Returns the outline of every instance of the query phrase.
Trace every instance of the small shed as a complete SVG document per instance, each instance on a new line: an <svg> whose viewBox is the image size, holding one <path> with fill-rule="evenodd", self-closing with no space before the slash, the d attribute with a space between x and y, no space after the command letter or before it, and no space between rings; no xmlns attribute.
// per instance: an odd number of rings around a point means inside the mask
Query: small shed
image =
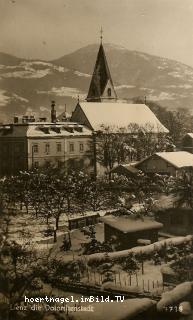
<svg viewBox="0 0 193 320"><path fill-rule="evenodd" d="M137 219L133 217L122 216L120 217L116 217L111 215L101 218L104 223L104 239L108 242L116 238L116 246L118 250L122 250L131 248L139 245L143 242L145 244L150 242L152 243L158 241L158 231L162 228L162 224L153 220L149 218Z"/></svg>
<svg viewBox="0 0 193 320"><path fill-rule="evenodd" d="M68 222L69 226L69 230L78 229L80 229L87 226L91 225L95 225L98 221L98 219L100 216L98 212L94 212L83 215L77 215L73 217L69 218Z"/></svg>
<svg viewBox="0 0 193 320"><path fill-rule="evenodd" d="M177 151L175 152L159 152L152 155L139 162L136 164L136 168L140 169L144 172L147 173L151 173L166 174L176 176L181 170L185 170L189 168L193 168L193 154L190 153L185 151Z"/></svg>
<svg viewBox="0 0 193 320"><path fill-rule="evenodd" d="M112 169L111 172L113 174L123 175L127 177L132 177L130 178L136 177L136 176L140 171L139 169L135 168L134 164L119 164L119 165Z"/></svg>

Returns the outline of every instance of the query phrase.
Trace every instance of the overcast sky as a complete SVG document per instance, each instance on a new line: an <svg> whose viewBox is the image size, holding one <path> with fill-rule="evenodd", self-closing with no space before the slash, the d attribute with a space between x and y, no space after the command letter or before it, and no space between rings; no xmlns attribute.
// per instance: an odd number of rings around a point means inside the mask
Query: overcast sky
<svg viewBox="0 0 193 320"><path fill-rule="evenodd" d="M0 0L0 51L9 53L20 57L50 59L54 59L81 47L89 44L99 42L99 30L102 24L104 31L104 42L108 42L123 46L131 50L137 50L177 60L193 66L193 0Z"/></svg>

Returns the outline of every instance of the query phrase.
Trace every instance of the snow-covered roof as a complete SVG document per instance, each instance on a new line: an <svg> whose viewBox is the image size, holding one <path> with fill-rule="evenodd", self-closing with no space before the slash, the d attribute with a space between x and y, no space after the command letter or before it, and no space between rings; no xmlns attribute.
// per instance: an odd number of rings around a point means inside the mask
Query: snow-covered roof
<svg viewBox="0 0 193 320"><path fill-rule="evenodd" d="M72 121L80 121L80 113L82 112L85 118L94 130L100 130L102 125L109 126L113 126L117 128L127 128L131 124L136 124L141 127L144 127L147 131L160 132L169 132L161 123L156 117L149 107L144 104L131 104L119 102L81 102L77 105L72 117Z"/></svg>
<svg viewBox="0 0 193 320"><path fill-rule="evenodd" d="M137 163L137 166L146 161L147 161L156 155L157 156L161 158L178 169L185 167L193 167L193 154L190 153L186 151L175 151L173 152L159 152L152 155L144 159Z"/></svg>
<svg viewBox="0 0 193 320"><path fill-rule="evenodd" d="M18 124L4 125L0 131L0 137L11 137L9 136L16 137L57 137L80 136L90 136L92 133L92 131L86 127L77 123L69 122L59 122L55 123L45 122L31 122L33 123L22 124Z"/></svg>
<svg viewBox="0 0 193 320"><path fill-rule="evenodd" d="M153 229L159 229L163 227L164 226L160 223L151 219L145 218L143 220L141 219L136 219L123 216L124 217L116 217L112 215L110 215L102 218L102 221L104 221L104 223L109 225L114 228L119 230L125 233L133 233L139 231Z"/></svg>
<svg viewBox="0 0 193 320"><path fill-rule="evenodd" d="M193 154L190 153L185 151L178 151L174 152L160 152L155 154L157 155L171 164L177 168L181 168L186 167L193 166Z"/></svg>
<svg viewBox="0 0 193 320"><path fill-rule="evenodd" d="M187 297L193 292L193 282L184 282L175 287L173 290L163 293L162 296L161 300L158 302L157 306L157 310L159 311L163 311L165 307L178 304L179 302L184 301L183 298L186 302Z"/></svg>

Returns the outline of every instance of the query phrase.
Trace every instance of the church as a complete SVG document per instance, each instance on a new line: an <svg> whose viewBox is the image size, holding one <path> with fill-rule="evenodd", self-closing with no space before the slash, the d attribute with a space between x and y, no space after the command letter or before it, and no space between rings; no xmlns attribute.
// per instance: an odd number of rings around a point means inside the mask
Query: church
<svg viewBox="0 0 193 320"><path fill-rule="evenodd" d="M41 118L37 120L33 116L14 117L14 122L9 124L2 125L0 132L0 176L15 174L21 170L29 170L47 165L62 166L68 170L76 168L90 172L94 172L95 177L104 170L97 171L98 164L96 160L98 139L98 134L104 126L119 130L124 128L124 132L134 133L131 125L136 125L141 128L149 128L152 134L167 133L168 131L145 104L129 104L118 99L108 65L101 37L101 41L86 101L78 101L71 118L59 120L60 118L56 117L55 102L52 100L50 122L45 118Z"/></svg>
<svg viewBox="0 0 193 320"><path fill-rule="evenodd" d="M91 130L96 131L100 131L102 126L106 126L120 129L123 128L126 130L133 124L137 124L141 128L145 128L151 130L151 133L168 133L168 131L161 123L150 109L144 104L131 104L121 101L119 101L114 87L113 82L108 65L101 37L101 41L89 89L86 101L82 102L78 102L72 116L71 121L76 122L87 127Z"/></svg>

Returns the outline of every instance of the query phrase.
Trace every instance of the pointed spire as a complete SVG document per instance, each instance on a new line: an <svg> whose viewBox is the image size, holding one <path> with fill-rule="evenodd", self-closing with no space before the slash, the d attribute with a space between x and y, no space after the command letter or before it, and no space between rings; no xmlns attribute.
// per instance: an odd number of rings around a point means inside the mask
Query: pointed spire
<svg viewBox="0 0 193 320"><path fill-rule="evenodd" d="M103 37L103 30L101 25L100 34L101 43L102 45Z"/></svg>
<svg viewBox="0 0 193 320"><path fill-rule="evenodd" d="M102 43L103 37L102 35L103 31L101 28L101 43L99 49L95 66L89 89L88 95L86 100L89 101L96 102L100 102L106 100L116 101L117 97L114 87L110 72Z"/></svg>

